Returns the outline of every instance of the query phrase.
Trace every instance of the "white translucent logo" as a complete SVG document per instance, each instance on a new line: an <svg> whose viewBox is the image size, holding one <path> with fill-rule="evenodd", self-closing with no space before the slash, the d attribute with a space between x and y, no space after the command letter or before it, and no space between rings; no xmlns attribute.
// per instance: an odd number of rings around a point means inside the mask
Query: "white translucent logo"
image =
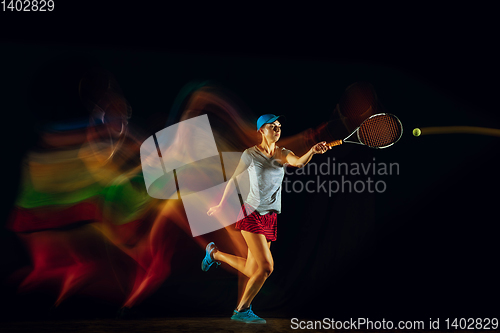
<svg viewBox="0 0 500 333"><path fill-rule="evenodd" d="M141 162L146 188L149 195L153 198L182 200L193 237L212 232L235 223L242 208L242 199L247 197L250 189L248 169L235 177L236 182L232 182L226 200L220 212L208 217L207 212L210 208L219 204L229 179L233 176L241 156L241 152L219 152L206 114L177 123L159 131L143 142L140 149ZM245 213L249 215L253 211L247 209Z"/></svg>

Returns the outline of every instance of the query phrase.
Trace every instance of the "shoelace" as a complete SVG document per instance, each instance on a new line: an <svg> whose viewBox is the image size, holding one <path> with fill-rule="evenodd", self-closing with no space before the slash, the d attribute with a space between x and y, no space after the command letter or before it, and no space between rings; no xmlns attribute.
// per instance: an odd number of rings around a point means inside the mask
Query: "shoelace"
<svg viewBox="0 0 500 333"><path fill-rule="evenodd" d="M250 309L249 309L247 314L251 317L260 319L260 317L259 317L253 313L254 312Z"/></svg>

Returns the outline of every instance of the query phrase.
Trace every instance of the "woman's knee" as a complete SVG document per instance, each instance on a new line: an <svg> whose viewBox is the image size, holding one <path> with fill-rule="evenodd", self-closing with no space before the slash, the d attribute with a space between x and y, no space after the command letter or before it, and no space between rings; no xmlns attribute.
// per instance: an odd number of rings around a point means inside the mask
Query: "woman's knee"
<svg viewBox="0 0 500 333"><path fill-rule="evenodd" d="M260 266L259 267L260 274L266 278L270 276L273 271L274 268L272 263L267 262Z"/></svg>

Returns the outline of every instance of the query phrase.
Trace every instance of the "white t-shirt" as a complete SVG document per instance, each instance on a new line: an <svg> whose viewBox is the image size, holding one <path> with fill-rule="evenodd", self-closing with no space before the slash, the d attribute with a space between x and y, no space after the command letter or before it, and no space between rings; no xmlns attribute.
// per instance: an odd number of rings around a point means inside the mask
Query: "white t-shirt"
<svg viewBox="0 0 500 333"><path fill-rule="evenodd" d="M278 214L281 213L281 199L282 183L285 173L284 169L287 163L282 163L285 159L290 150L276 146L274 156L268 157L255 146L245 150L242 155L238 166L234 175L238 175L248 168L248 172L250 183L250 190L248 196L244 201L255 209L260 215L264 215L275 210Z"/></svg>

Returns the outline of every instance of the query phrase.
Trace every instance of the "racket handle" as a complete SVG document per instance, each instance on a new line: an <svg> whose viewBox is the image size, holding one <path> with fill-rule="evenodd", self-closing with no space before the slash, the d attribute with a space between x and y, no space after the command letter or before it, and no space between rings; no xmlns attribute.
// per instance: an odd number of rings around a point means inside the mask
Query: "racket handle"
<svg viewBox="0 0 500 333"><path fill-rule="evenodd" d="M341 140L337 140L330 142L326 144L326 146L331 147L340 145L344 142Z"/></svg>

